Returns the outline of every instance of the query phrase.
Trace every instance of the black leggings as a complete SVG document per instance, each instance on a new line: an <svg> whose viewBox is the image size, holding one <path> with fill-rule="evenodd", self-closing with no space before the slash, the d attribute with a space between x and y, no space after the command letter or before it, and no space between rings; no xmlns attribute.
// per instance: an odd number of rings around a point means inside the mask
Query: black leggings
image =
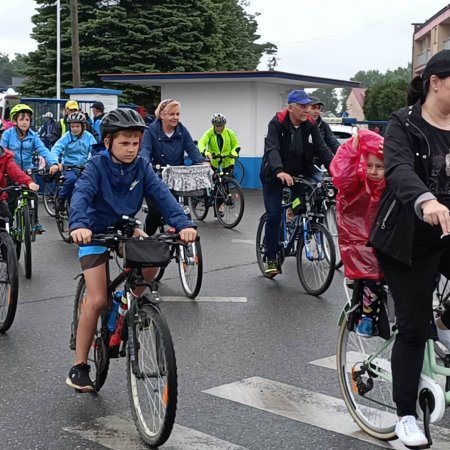
<svg viewBox="0 0 450 450"><path fill-rule="evenodd" d="M432 299L438 272L450 278L450 246L441 241L440 247L419 257L414 258L413 267L400 262L381 252L376 252L387 283L393 296L398 329L398 334L393 347L392 354L393 399L396 404L398 416L416 415L416 404L418 387L424 356L425 345L428 335L430 323L433 319L432 308ZM447 311L442 317L444 324L450 324L450 311Z"/></svg>

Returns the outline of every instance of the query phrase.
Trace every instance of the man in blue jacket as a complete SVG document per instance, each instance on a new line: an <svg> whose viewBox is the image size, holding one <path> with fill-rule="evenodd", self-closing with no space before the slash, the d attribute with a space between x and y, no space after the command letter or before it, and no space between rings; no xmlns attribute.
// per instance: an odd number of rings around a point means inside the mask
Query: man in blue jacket
<svg viewBox="0 0 450 450"><path fill-rule="evenodd" d="M75 361L66 380L67 385L83 392L94 392L94 386L89 374L90 368L87 364L87 357L93 338L99 316L107 305L106 267L110 254L106 247L91 244L92 234L105 233L110 226L119 228L123 215L134 217L140 209L145 195L156 202L165 219L180 235L181 240L192 243L197 235L194 224L188 218L167 187L155 174L147 161L137 155L142 134L146 127L144 121L136 111L129 109L117 109L108 113L102 121L101 131L106 149L87 162L85 169L76 184L71 203L69 224L73 241L80 245L79 252L80 262L85 279L87 296L77 328ZM143 270L144 277L148 280L152 279L157 269L148 268ZM138 227L133 236L146 236Z"/></svg>

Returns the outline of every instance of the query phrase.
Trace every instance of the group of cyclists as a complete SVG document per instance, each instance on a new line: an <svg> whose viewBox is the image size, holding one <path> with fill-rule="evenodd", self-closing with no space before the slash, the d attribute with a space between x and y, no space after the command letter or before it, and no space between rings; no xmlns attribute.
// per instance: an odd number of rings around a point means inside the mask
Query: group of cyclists
<svg viewBox="0 0 450 450"><path fill-rule="evenodd" d="M430 327L435 329L440 342L450 351L450 311L446 311L435 321L433 314L433 294L439 274L450 277L450 121L450 50L441 50L429 60L422 74L410 82L407 98L408 106L392 114L384 139L375 132L361 130L351 139L337 149L336 156L320 134L319 125L312 117L310 104L318 104L300 89L289 94L287 108L277 113L269 124L260 174L267 217L266 232L267 277L274 277L282 271L277 253L283 187L288 186L296 197L300 194L292 176L300 175L308 179L315 179L314 158L328 169L338 190L337 200L337 217L340 250L346 277L361 280L359 292L353 293L358 297L360 316L355 322L354 332L367 339L380 332L376 326L382 293L381 284L387 284L394 300L397 333L391 357L392 365L393 399L397 409L396 435L408 448L428 448L430 442L416 421L416 408L420 376Z"/></svg>
<svg viewBox="0 0 450 450"><path fill-rule="evenodd" d="M363 281L359 296L361 315L356 322L354 332L367 339L378 333L376 324L383 284L387 283L394 299L398 331L392 355L393 388L398 417L396 435L406 446L423 448L429 442L416 421L417 391L428 329L433 318L432 300L437 274L450 277L450 180L450 51L443 50L431 58L422 75L413 79L408 90L408 106L393 114L384 137L372 131L360 130L346 143L338 147L330 137L325 123L316 114L322 104L319 99L310 98L303 89L289 92L286 108L275 115L268 126L260 175L267 218L265 231L266 277L272 278L281 273L278 243L283 189L289 186L294 196L303 196L293 178L300 176L317 182L316 164L323 164L329 171L338 190L337 215L340 248L346 277ZM78 324L75 360L66 381L68 385L82 392L94 392L87 359L99 315L106 305L107 293L106 278L107 248L90 242L92 236L120 223L122 216L136 216L145 198L149 209L144 230L135 228L134 236L148 236L155 232L163 216L165 222L172 226L184 242L193 242L197 235L196 227L167 187L151 168L155 165L184 165L185 151L193 162L231 171L240 149L237 137L226 125L226 117L220 113L213 114L211 126L196 144L187 129L180 123L180 103L174 99L164 99L155 110L156 119L148 126L139 113L131 109L116 109L105 114L102 102L94 104L100 117L90 132L86 117L72 100L67 103L65 117L59 121L61 135L50 152L31 128L32 109L22 103L10 110L14 126L2 134L0 160L13 158L18 167L5 171L12 180L27 184L33 191L38 188L34 181L20 172L35 166L35 153L44 158L51 174L61 170L61 162L85 166L80 178L68 175L57 208L64 208L64 200L71 197L69 224L73 241L79 245L79 257L87 288L87 299ZM445 312L437 321L437 332L440 340L450 351L450 313ZM155 268L146 268L143 274L148 281L155 276ZM8 181L2 176L0 185Z"/></svg>

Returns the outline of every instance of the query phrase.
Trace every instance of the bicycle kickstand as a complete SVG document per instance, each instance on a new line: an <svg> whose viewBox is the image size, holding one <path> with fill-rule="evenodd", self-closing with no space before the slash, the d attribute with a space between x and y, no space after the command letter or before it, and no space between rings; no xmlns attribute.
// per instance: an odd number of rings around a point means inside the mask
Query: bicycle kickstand
<svg viewBox="0 0 450 450"><path fill-rule="evenodd" d="M419 397L419 403L421 408L423 412L423 416L424 432L426 437L428 441L428 445L419 448L429 448L432 446L432 442L430 430L430 415L434 407L434 399L433 395L429 390L425 388L420 392ZM413 448L418 448L417 446Z"/></svg>

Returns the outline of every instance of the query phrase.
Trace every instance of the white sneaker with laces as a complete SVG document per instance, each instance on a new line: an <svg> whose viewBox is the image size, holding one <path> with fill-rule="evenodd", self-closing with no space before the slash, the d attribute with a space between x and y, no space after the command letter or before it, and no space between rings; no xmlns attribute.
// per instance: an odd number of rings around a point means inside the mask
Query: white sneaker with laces
<svg viewBox="0 0 450 450"><path fill-rule="evenodd" d="M450 330L446 329L442 329L439 327L438 320L436 324L438 338L440 343L444 345L450 353Z"/></svg>
<svg viewBox="0 0 450 450"><path fill-rule="evenodd" d="M409 415L403 417L399 419L396 425L395 431L398 438L405 446L412 447L427 445L428 441L425 435L418 425L414 416Z"/></svg>

